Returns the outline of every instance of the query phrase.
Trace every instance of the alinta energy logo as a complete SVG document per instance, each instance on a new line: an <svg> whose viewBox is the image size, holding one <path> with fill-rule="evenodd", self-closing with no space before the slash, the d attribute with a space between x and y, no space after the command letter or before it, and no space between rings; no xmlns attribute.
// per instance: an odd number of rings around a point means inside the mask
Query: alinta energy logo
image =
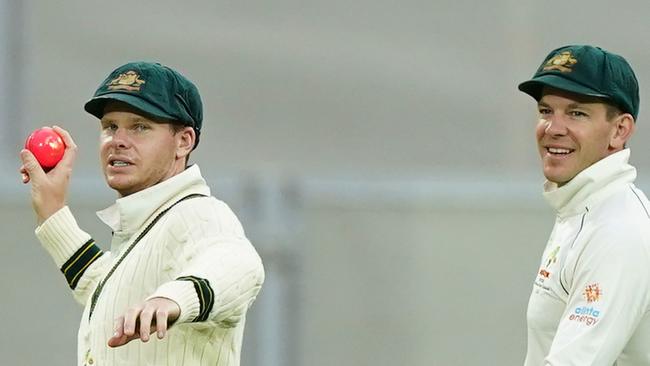
<svg viewBox="0 0 650 366"><path fill-rule="evenodd" d="M598 283L594 284L587 285L583 293L583 296L587 301L589 303L595 302L599 300L602 294L602 292L600 289Z"/></svg>
<svg viewBox="0 0 650 366"><path fill-rule="evenodd" d="M601 313L598 309L591 306L580 306L575 309L573 313L569 315L568 319L571 321L575 321L590 326L595 325L599 321ZM598 283L594 283L586 286L582 294L584 299L590 304L597 302L601 299L602 293Z"/></svg>

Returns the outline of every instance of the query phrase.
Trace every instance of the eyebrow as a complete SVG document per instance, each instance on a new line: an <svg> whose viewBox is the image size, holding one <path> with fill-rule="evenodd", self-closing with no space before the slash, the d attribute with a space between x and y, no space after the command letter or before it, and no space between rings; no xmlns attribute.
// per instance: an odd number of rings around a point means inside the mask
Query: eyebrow
<svg viewBox="0 0 650 366"><path fill-rule="evenodd" d="M581 108L585 109L589 109L588 104L593 104L593 102L573 102L575 103L570 103L567 107L567 109ZM544 107L551 108L551 106L545 102L539 101L538 103L538 107Z"/></svg>
<svg viewBox="0 0 650 366"><path fill-rule="evenodd" d="M130 123L155 123L155 122L141 116L135 116L137 117L129 118L127 122ZM100 120L101 124L102 123L116 122L114 118L108 118L102 117Z"/></svg>
<svg viewBox="0 0 650 366"><path fill-rule="evenodd" d="M152 121L148 119L141 116L137 116L139 117L135 117L129 120L129 122L134 123L153 123Z"/></svg>

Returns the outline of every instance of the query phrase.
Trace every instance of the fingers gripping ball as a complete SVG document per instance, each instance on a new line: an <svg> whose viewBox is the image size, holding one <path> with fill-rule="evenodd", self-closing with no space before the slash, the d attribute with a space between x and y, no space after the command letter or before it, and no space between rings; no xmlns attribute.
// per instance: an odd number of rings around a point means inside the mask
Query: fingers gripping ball
<svg viewBox="0 0 650 366"><path fill-rule="evenodd" d="M63 157L66 146L61 136L50 127L42 127L32 132L27 139L24 147L32 152L43 169L47 171L53 168Z"/></svg>

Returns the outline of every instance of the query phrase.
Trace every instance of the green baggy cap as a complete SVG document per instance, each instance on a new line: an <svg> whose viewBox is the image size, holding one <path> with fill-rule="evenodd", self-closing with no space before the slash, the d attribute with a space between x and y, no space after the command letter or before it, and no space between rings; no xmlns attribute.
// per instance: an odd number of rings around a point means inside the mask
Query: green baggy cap
<svg viewBox="0 0 650 366"><path fill-rule="evenodd" d="M624 112L630 113L636 121L639 110L639 89L637 79L631 67L623 57L600 48L588 45L570 45L553 50L544 60L534 75L532 79L519 84L518 88L538 101L541 99L543 87L547 86L566 91L588 96L605 98Z"/></svg>
<svg viewBox="0 0 650 366"><path fill-rule="evenodd" d="M198 90L194 84L178 72L171 68L157 63L140 61L128 63L117 68L102 82L90 100L84 106L84 110L100 119L103 117L105 104L111 100L121 101L151 116L172 121L187 126L193 127L196 133L195 149L198 144L202 123L202 103Z"/></svg>

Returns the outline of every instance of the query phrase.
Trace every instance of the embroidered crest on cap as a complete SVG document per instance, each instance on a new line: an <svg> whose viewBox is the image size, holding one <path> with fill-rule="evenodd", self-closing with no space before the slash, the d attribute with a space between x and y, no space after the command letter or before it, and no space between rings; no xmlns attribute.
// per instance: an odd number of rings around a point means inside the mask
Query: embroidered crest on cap
<svg viewBox="0 0 650 366"><path fill-rule="evenodd" d="M586 299L588 303L590 303L595 302L599 300L602 294L602 292L597 283L587 285L583 293L584 298Z"/></svg>
<svg viewBox="0 0 650 366"><path fill-rule="evenodd" d="M565 51L561 53L554 56L545 63L543 67L543 71L556 70L563 72L572 72L572 66L579 61L572 56L570 51Z"/></svg>
<svg viewBox="0 0 650 366"><path fill-rule="evenodd" d="M107 83L109 90L118 90L139 91L141 85L145 83L145 80L141 79L139 75L134 71L127 71L126 73L122 73L116 78Z"/></svg>

